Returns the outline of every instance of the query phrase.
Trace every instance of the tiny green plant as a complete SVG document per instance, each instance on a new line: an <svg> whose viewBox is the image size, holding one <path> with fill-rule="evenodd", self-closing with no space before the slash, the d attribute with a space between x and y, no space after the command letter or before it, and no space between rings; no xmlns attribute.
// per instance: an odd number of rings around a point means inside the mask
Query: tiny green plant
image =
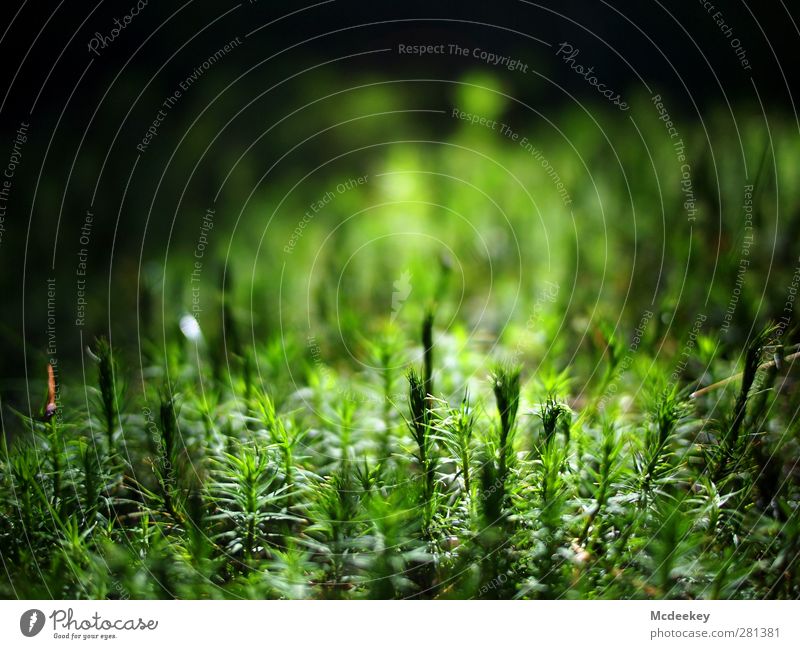
<svg viewBox="0 0 800 649"><path fill-rule="evenodd" d="M432 307L426 311L422 324L422 335L421 333L424 363L423 381L424 389L426 395L433 395L433 376L434 352L433 329L435 313Z"/></svg>
<svg viewBox="0 0 800 649"><path fill-rule="evenodd" d="M671 461L673 455L671 447L676 426L682 414L682 403L675 387L654 387L650 397L650 408L649 419L644 428L644 447L637 457L637 465L639 472L638 480L641 498L643 502L651 495L653 490L668 481L675 468Z"/></svg>
<svg viewBox="0 0 800 649"><path fill-rule="evenodd" d="M120 396L118 388L116 366L111 346L107 338L99 337L96 342L94 353L97 363L97 379L103 426L106 434L108 451L110 455L115 453L115 445L117 430L119 422L119 404Z"/></svg>
<svg viewBox="0 0 800 649"><path fill-rule="evenodd" d="M458 467L457 477L461 478L463 486L463 494L468 506L472 506L472 482L474 459L473 441L476 418L476 414L473 407L470 403L469 394L466 392L458 407L447 409L447 414L437 428L438 433L437 437L452 456Z"/></svg>
<svg viewBox="0 0 800 649"><path fill-rule="evenodd" d="M406 401L396 398L399 369L420 343L395 324L389 341L377 337L369 358L381 361L354 377L338 366L308 372L308 385L298 385L280 366L293 346L271 343L253 347L253 367L232 363L229 376L198 376L180 343L167 345L168 363L177 380L157 393L122 390L120 371L105 343L95 345L98 400L87 407L48 372L44 408L18 418L23 429L3 439L0 461L0 549L9 569L0 594L17 597L85 597L446 598L797 597L798 500L796 397L782 386L791 382L793 345L777 342L768 328L745 347L743 375L692 398L684 397L700 376L678 381L651 359L612 374L620 395L606 385L602 404L577 386L588 384L577 365L543 370L526 384L520 364L494 364L486 381L479 379L489 361L466 353L451 355L452 339L443 331L437 354L437 395L432 394L427 365L408 368ZM725 377L736 364L719 353L703 353L709 377ZM300 353L291 357L302 368Z"/></svg>
<svg viewBox="0 0 800 649"><path fill-rule="evenodd" d="M501 483L505 482L509 466L513 463L517 413L519 408L521 367L515 366L497 365L493 371L490 378L497 407L499 422L497 429L497 446L498 478Z"/></svg>
<svg viewBox="0 0 800 649"><path fill-rule="evenodd" d="M432 429L432 412L429 408L428 394L425 389L425 383L413 367L407 374L409 386L409 407L410 413L409 428L416 445L415 458L421 474L423 487L421 491L422 506L425 512L426 526L430 526L436 485L435 480L436 461L434 445L434 437Z"/></svg>

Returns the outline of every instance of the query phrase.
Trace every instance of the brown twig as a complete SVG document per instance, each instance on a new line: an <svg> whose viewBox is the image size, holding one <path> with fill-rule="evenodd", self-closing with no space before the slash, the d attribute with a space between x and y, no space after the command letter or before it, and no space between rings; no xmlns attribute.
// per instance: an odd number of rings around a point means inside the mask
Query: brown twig
<svg viewBox="0 0 800 649"><path fill-rule="evenodd" d="M48 390L47 403L44 410L44 420L49 421L55 414L57 409L56 394L56 384L54 370L52 364L48 363L47 365L48 375Z"/></svg>

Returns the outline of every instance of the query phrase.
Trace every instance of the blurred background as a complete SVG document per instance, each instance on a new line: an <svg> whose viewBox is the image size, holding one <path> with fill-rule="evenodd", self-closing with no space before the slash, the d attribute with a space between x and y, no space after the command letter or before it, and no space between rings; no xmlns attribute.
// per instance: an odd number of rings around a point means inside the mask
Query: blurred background
<svg viewBox="0 0 800 649"><path fill-rule="evenodd" d="M793 315L792 284L798 264L798 119L795 111L797 10L781 3L564 1L556 2L209 2L163 3L123 0L117 2L3 3L0 124L2 309L0 329L0 389L6 402L24 404L30 381L44 381L44 363L57 357L61 376L82 373L85 346L98 335L108 336L130 365L140 365L143 350L179 335L203 337L218 357L252 344L300 345L306 358L357 366L363 341L388 322L415 333L426 307L438 304L437 324L467 345L518 349L533 359L555 354L568 363L602 321L628 336L651 310L658 335L678 345L702 313L705 332L718 332L722 350L737 350L758 323Z"/></svg>

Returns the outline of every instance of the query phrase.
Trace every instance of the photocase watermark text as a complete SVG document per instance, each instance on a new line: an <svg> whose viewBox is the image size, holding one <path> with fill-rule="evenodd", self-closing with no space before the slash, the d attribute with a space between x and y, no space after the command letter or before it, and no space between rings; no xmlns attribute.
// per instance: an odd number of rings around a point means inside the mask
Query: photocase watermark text
<svg viewBox="0 0 800 649"><path fill-rule="evenodd" d="M148 4L148 0L139 0L121 19L116 17L113 20L114 27L107 32L103 33L96 31L94 35L90 40L88 44L88 51L92 53L96 56L100 56L100 50L103 50L110 46L133 21Z"/></svg>
<svg viewBox="0 0 800 649"><path fill-rule="evenodd" d="M565 41L560 43L556 55L561 57L562 61L568 64L573 72L587 81L588 84L593 87L605 98L621 111L629 111L629 106L626 102L622 100L620 93L610 88L603 82L599 80L593 66L586 67L576 61L581 49L576 48L570 43Z"/></svg>
<svg viewBox="0 0 800 649"><path fill-rule="evenodd" d="M471 47L455 43L419 44L408 44L400 43L397 48L398 54L418 56L445 55L476 59L494 67L503 67L512 72L528 73L529 65L521 60L504 55L488 51L480 47Z"/></svg>
<svg viewBox="0 0 800 649"><path fill-rule="evenodd" d="M516 131L508 124L473 113L469 113L454 106L451 113L451 117L495 131L517 144L539 162L552 182L565 206L569 206L573 202L562 179L554 167L539 148L525 136Z"/></svg>
<svg viewBox="0 0 800 649"><path fill-rule="evenodd" d="M367 183L369 177L366 175L354 178L350 178L337 184L334 191L328 190L316 200L310 204L289 238L288 242L283 249L286 254L291 254L310 223L324 208L334 201L337 195L341 195L354 188Z"/></svg>
<svg viewBox="0 0 800 649"><path fill-rule="evenodd" d="M672 143L673 149L677 160L680 165L680 186L683 197L683 206L689 223L695 222L697 217L697 208L692 179L692 170L687 158L685 145L672 119L660 94L654 94L651 99L657 111L659 120L663 122Z"/></svg>

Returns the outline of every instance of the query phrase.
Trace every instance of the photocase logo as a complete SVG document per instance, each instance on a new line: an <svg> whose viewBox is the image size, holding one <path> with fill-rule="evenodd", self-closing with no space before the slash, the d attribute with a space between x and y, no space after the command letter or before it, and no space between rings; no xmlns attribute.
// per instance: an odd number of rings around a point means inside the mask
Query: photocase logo
<svg viewBox="0 0 800 649"><path fill-rule="evenodd" d="M35 609L30 609L22 614L20 621L20 629L23 635L27 637L32 637L37 635L42 629L45 623L45 615L41 610Z"/></svg>
<svg viewBox="0 0 800 649"><path fill-rule="evenodd" d="M412 289L411 282L411 274L407 269L401 274L400 278L393 283L394 290L392 294L392 312L391 319L392 323L396 319L403 304L407 299L410 294Z"/></svg>

